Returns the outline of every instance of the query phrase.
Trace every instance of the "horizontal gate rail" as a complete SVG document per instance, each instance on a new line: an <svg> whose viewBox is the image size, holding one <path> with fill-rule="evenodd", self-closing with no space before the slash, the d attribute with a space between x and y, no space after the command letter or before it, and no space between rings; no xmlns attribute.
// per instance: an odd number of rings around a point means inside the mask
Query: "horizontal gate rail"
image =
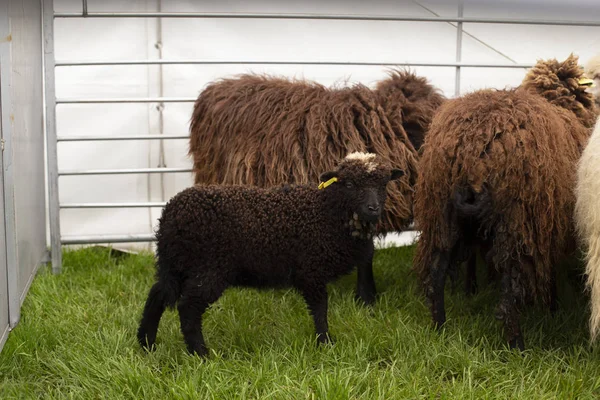
<svg viewBox="0 0 600 400"><path fill-rule="evenodd" d="M478 17L439 17L405 16L367 15L337 14L299 14L253 13L193 13L177 12L173 13L165 12L90 12L86 13L56 13L54 18L183 18L226 19L279 19L302 20L332 20L355 21L378 21L401 22L426 22L459 23L504 24L529 25L579 26L600 26L600 21L547 20L541 19L482 18Z"/></svg>
<svg viewBox="0 0 600 400"><path fill-rule="evenodd" d="M139 168L135 169L111 169L89 170L85 170L59 171L58 176L93 175L106 175L129 174L139 174L162 173L181 173L192 172L192 169L188 168Z"/></svg>
<svg viewBox="0 0 600 400"><path fill-rule="evenodd" d="M194 102L196 99L196 97L182 97L180 98L112 98L100 99L96 98L86 99L57 99L56 102L57 105L64 104L90 104L113 103L173 103Z"/></svg>
<svg viewBox="0 0 600 400"><path fill-rule="evenodd" d="M127 136L68 136L58 137L56 141L61 142L88 141L105 141L148 140L171 140L184 139L188 139L191 137L188 135L133 135Z"/></svg>
<svg viewBox="0 0 600 400"><path fill-rule="evenodd" d="M163 59L161 60L98 60L78 61L72 60L56 61L56 67L63 67L102 66L124 66L147 65L308 65L331 66L390 66L419 67L454 67L473 68L531 68L534 64L502 64L447 62L440 63L434 62L364 62L342 61L281 61L275 60L271 61L265 60L254 61L234 60L171 60Z"/></svg>
<svg viewBox="0 0 600 400"><path fill-rule="evenodd" d="M60 209L78 209L101 208L161 208L165 206L167 202L137 202L135 203L65 203L60 205Z"/></svg>
<svg viewBox="0 0 600 400"><path fill-rule="evenodd" d="M156 241L154 234L132 234L130 235L101 235L79 236L63 236L61 239L61 244L66 245L86 244L109 243L150 242Z"/></svg>

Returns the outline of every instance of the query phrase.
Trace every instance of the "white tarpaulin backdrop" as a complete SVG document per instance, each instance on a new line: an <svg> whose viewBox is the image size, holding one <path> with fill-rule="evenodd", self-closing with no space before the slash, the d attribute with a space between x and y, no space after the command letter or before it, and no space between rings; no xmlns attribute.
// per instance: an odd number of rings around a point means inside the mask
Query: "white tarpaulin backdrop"
<svg viewBox="0 0 600 400"><path fill-rule="evenodd" d="M205 19L165 18L160 24L156 18L58 18L55 22L55 52L57 62L68 60L138 60L159 58L159 41L164 59L240 60L248 61L452 62L456 62L456 27L452 23L309 20ZM196 97L207 83L219 78L247 72L265 73L312 79L324 84L361 82L370 85L385 77L387 67L371 66L337 66L183 65L139 66L88 66L56 68L56 98L179 97ZM579 55L583 62L600 51L600 28L502 24L474 24L464 23L462 61L471 63L530 64L541 58L565 58L572 52ZM289 13L443 16L456 17L458 6L452 1L312 1L301 2L267 1L191 1L177 0L121 1L89 0L88 11L123 11ZM142 168L162 166L173 167L191 167L186 140L168 140L162 149L158 141L62 142L58 146L59 170ZM153 175L61 176L59 186L61 203L164 201L193 182L190 173ZM157 104L61 104L57 110L57 136L84 135L129 135L160 134L161 126ZM464 1L464 17L536 19L600 20L600 0L546 1L491 0L487 1ZM133 234L153 232L160 210L156 209L67 209L61 211L61 235ZM501 88L520 83L525 69L461 68L461 93L485 87ZM187 134L192 103L169 103L163 109L163 131L165 135ZM455 92L455 69L451 67L413 67L451 98ZM55 0L55 12L81 12L80 1Z"/></svg>

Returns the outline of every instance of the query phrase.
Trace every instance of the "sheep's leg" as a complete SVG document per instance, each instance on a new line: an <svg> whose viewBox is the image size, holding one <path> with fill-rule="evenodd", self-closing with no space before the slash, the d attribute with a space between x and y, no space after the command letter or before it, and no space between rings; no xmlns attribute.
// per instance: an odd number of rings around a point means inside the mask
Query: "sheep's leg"
<svg viewBox="0 0 600 400"><path fill-rule="evenodd" d="M373 272L373 263L374 248L372 245L366 261L359 264L357 268L357 281L356 298L362 300L365 304L370 305L375 302L376 290Z"/></svg>
<svg viewBox="0 0 600 400"><path fill-rule="evenodd" d="M178 307L181 329L188 351L192 354L196 353L200 356L207 356L208 352L202 332L202 316L211 303L215 302L221 295L225 288L218 287L206 288L201 284L194 283L189 286L191 288L184 291L181 298L178 303Z"/></svg>
<svg viewBox="0 0 600 400"><path fill-rule="evenodd" d="M433 258L433 261L430 272L430 278L429 297L431 304L431 309L433 321L438 330L446 321L444 298L444 290L447 272L450 264L450 253L447 251L437 251Z"/></svg>
<svg viewBox="0 0 600 400"><path fill-rule="evenodd" d="M511 349L517 348L522 351L524 350L524 342L519 323L519 312L517 307L518 271L515 266L509 264L505 264L501 272L501 301L500 299L498 318L504 321L504 327L508 342Z"/></svg>
<svg viewBox="0 0 600 400"><path fill-rule="evenodd" d="M552 315L556 314L557 308L558 310L557 297L557 288L556 271L554 270L553 269L552 274L550 281L550 301L549 305L550 311Z"/></svg>
<svg viewBox="0 0 600 400"><path fill-rule="evenodd" d="M301 291L306 302L313 319L317 336L317 341L320 343L327 343L331 341L328 331L328 321L327 317L328 303L326 285L319 285L317 286L302 287Z"/></svg>
<svg viewBox="0 0 600 400"><path fill-rule="evenodd" d="M159 323L162 315L166 307L163 294L161 291L161 283L157 282L153 286L150 291L146 302L137 335L138 341L143 348L153 350Z"/></svg>
<svg viewBox="0 0 600 400"><path fill-rule="evenodd" d="M476 275L477 261L476 253L473 251L469 257L467 261L467 267L465 283L465 291L467 296L474 295L477 291L477 279Z"/></svg>

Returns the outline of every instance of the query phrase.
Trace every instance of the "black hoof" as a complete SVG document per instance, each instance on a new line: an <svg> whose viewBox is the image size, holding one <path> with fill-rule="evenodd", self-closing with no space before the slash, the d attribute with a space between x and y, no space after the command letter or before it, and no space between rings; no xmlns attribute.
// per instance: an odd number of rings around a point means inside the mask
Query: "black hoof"
<svg viewBox="0 0 600 400"><path fill-rule="evenodd" d="M318 345L325 344L333 344L334 341L333 340L329 334L330 333L320 333L322 334L317 334L317 343Z"/></svg>
<svg viewBox="0 0 600 400"><path fill-rule="evenodd" d="M363 293L361 294L357 293L355 296L355 300L364 304L365 305L370 306L374 305L375 301L375 294L367 294Z"/></svg>
<svg viewBox="0 0 600 400"><path fill-rule="evenodd" d="M188 346L187 348L188 352L192 355L196 355L202 358L207 358L208 356L208 349L204 346L197 346L196 348L192 348Z"/></svg>
<svg viewBox="0 0 600 400"><path fill-rule="evenodd" d="M147 351L154 351L156 348L155 342L155 338L148 338L146 335L142 334L138 334L138 342L142 348L143 349Z"/></svg>
<svg viewBox="0 0 600 400"><path fill-rule="evenodd" d="M445 312L438 311L434 311L432 315L433 322L435 327L437 331L441 330L446 321Z"/></svg>
<svg viewBox="0 0 600 400"><path fill-rule="evenodd" d="M516 349L520 350L521 352L525 350L524 341L521 335L509 341L509 347L511 350Z"/></svg>

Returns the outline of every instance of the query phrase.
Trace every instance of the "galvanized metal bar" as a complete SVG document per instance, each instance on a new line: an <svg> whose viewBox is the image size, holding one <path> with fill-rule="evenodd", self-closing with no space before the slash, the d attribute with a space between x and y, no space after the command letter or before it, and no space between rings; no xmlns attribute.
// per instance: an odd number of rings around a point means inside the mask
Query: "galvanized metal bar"
<svg viewBox="0 0 600 400"><path fill-rule="evenodd" d="M105 66L159 65L309 65L332 66L395 66L418 67L452 67L475 68L529 68L534 64L500 64L478 63L444 62L371 62L331 61L254 61L232 60L178 60L158 59L156 60L100 60L78 61L71 60L59 61L55 65L59 67Z"/></svg>
<svg viewBox="0 0 600 400"><path fill-rule="evenodd" d="M83 170L63 171L59 171L58 175L61 176L94 175L107 175L130 174L162 173L184 173L193 171L189 168L141 168L137 169L117 169L95 170Z"/></svg>
<svg viewBox="0 0 600 400"><path fill-rule="evenodd" d="M456 61L458 65L462 59L462 50L463 28L463 23L458 21L456 28L457 28L456 51ZM457 65L455 71L455 95L456 97L460 96L461 72L461 66ZM458 0L458 17L462 19L463 15L464 4L463 0Z"/></svg>
<svg viewBox="0 0 600 400"><path fill-rule="evenodd" d="M55 104L94 104L117 103L176 103L193 102L197 99L194 97L185 98L180 98L111 98L101 99L97 98L85 99L57 99Z"/></svg>
<svg viewBox="0 0 600 400"><path fill-rule="evenodd" d="M79 209L102 208L161 208L165 206L166 202L137 202L135 203L64 203L60 205L60 209Z"/></svg>
<svg viewBox="0 0 600 400"><path fill-rule="evenodd" d="M64 245L89 244L108 243L118 243L141 242L152 242L156 240L154 234L133 234L129 235L105 235L83 236L66 236L61 239L61 243Z"/></svg>
<svg viewBox="0 0 600 400"><path fill-rule="evenodd" d="M87 0L82 0L82 15L83 17L87 17L88 15L88 9Z"/></svg>
<svg viewBox="0 0 600 400"><path fill-rule="evenodd" d="M116 141L139 140L170 140L189 139L189 135L166 135L162 136L154 135L132 135L128 136L124 135L125 136L68 136L58 137L57 140L59 142L70 142L93 141Z"/></svg>
<svg viewBox="0 0 600 400"><path fill-rule="evenodd" d="M43 7L44 67L45 86L44 93L45 97L46 125L47 159L48 187L49 220L52 264L52 270L55 274L60 273L62 266L62 252L60 240L60 220L59 197L58 174L57 134L56 129L56 107L55 74L54 35L54 13L53 0L42 0Z"/></svg>
<svg viewBox="0 0 600 400"><path fill-rule="evenodd" d="M440 17L406 16L366 15L340 14L304 14L246 13L205 13L165 12L95 12L86 14L86 18L194 18L217 19L279 19L302 20L382 21L415 22L453 22L493 24L543 25L566 26L600 26L600 21L583 21L561 20L533 19L492 18L470 17ZM83 13L56 13L54 18L79 18L84 17Z"/></svg>

